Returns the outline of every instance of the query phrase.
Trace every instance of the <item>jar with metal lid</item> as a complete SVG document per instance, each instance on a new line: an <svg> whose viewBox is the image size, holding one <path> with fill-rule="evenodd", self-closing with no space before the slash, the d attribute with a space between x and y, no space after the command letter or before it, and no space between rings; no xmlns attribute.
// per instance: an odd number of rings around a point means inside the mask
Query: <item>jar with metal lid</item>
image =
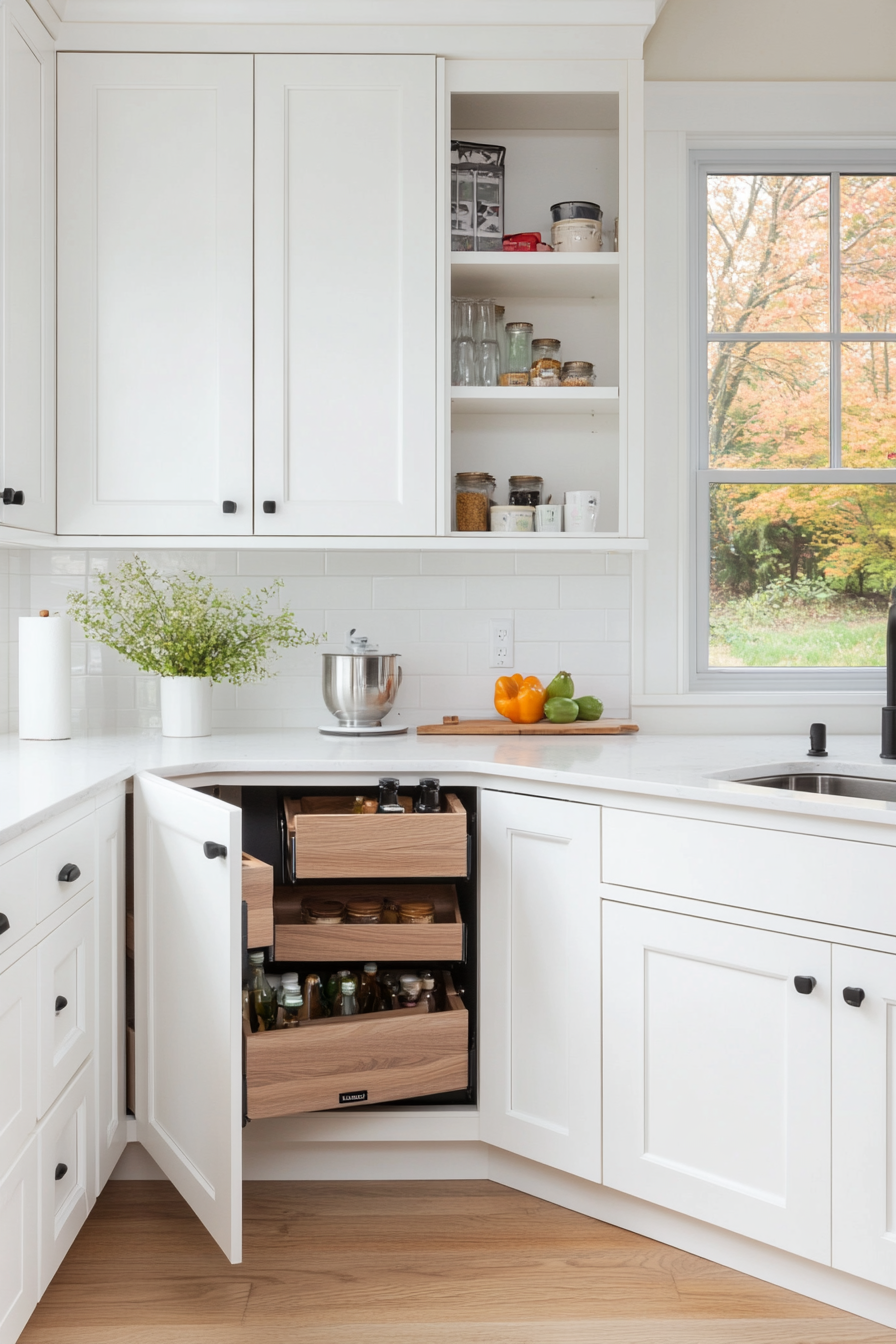
<svg viewBox="0 0 896 1344"><path fill-rule="evenodd" d="M306 897L302 903L302 909L303 921L307 924L342 924L345 920L345 906L343 902L314 897Z"/></svg>
<svg viewBox="0 0 896 1344"><path fill-rule="evenodd" d="M399 924L434 924L434 905L432 901L426 900L401 901L399 907Z"/></svg>
<svg viewBox="0 0 896 1344"><path fill-rule="evenodd" d="M560 387L561 363L560 357L561 341L554 338L537 338L532 341L532 361L530 373L530 382L531 386L552 387Z"/></svg>
<svg viewBox="0 0 896 1344"><path fill-rule="evenodd" d="M457 531L475 531L484 532L488 530L489 509L494 497L495 482L493 476L483 472L462 472L455 475L455 526Z"/></svg>
<svg viewBox="0 0 896 1344"><path fill-rule="evenodd" d="M585 387L590 387L594 385L593 370L593 364L587 361L570 361L563 365L561 375L561 386L572 387L576 386Z"/></svg>
<svg viewBox="0 0 896 1344"><path fill-rule="evenodd" d="M543 478L536 476L521 476L509 477L509 505L514 506L526 506L535 507L541 504L543 489Z"/></svg>
<svg viewBox="0 0 896 1344"><path fill-rule="evenodd" d="M505 386L527 385L531 363L531 351L533 324L528 322L509 322L505 326L506 366L500 376L500 385Z"/></svg>
<svg viewBox="0 0 896 1344"><path fill-rule="evenodd" d="M350 924L381 924L383 920L383 911L384 903L382 899L363 899L359 898L346 901L346 922Z"/></svg>

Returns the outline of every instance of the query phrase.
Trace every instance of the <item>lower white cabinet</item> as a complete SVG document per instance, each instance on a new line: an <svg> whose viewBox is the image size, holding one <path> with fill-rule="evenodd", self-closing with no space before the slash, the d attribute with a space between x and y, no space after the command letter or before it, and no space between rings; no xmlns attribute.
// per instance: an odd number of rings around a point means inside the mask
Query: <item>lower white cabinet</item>
<svg viewBox="0 0 896 1344"><path fill-rule="evenodd" d="M0 1179L0 1344L14 1344L34 1309L39 1297L38 1282L38 1142L33 1136L4 1178Z"/></svg>
<svg viewBox="0 0 896 1344"><path fill-rule="evenodd" d="M46 938L38 947L38 1029L39 1043L38 1114L42 1115L93 1049L95 969L94 945L95 939L93 905L89 900Z"/></svg>
<svg viewBox="0 0 896 1344"><path fill-rule="evenodd" d="M72 1082L39 1127L37 1137L40 1224L39 1229L39 1293L43 1294L84 1222L95 1200L94 1083L92 1062L90 1061Z"/></svg>
<svg viewBox="0 0 896 1344"><path fill-rule="evenodd" d="M97 1096L96 1132L97 1144L96 1178L98 1194L110 1176L126 1145L125 984L126 913L125 908L125 800L123 794L98 808L96 815L96 878L94 899L96 961L97 965L94 1046L94 1066Z"/></svg>
<svg viewBox="0 0 896 1344"><path fill-rule="evenodd" d="M841 946L833 947L832 1062L834 1083L832 1108L833 1174L833 1264L836 1268L896 1289L896 956L880 952ZM849 1003L842 991L849 991Z"/></svg>
<svg viewBox="0 0 896 1344"><path fill-rule="evenodd" d="M480 1137L486 1142L591 1180L600 1180L600 910L599 887L600 810L594 806L483 790L481 805Z"/></svg>
<svg viewBox="0 0 896 1344"><path fill-rule="evenodd" d="M0 1178L8 1169L32 1132L37 1114L37 1091L38 1077L36 951L32 951L21 958L0 976Z"/></svg>
<svg viewBox="0 0 896 1344"><path fill-rule="evenodd" d="M604 1095L604 1181L609 1186L825 1264L830 1264L831 947L828 943L607 901L603 908Z"/></svg>

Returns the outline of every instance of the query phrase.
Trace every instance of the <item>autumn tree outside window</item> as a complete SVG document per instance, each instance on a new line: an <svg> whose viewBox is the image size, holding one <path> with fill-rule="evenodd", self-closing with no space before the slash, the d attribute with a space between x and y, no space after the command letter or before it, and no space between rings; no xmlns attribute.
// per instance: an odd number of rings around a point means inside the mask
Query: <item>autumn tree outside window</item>
<svg viewBox="0 0 896 1344"><path fill-rule="evenodd" d="M884 631L888 592L896 583L896 166L861 162L793 164L771 154L767 163L695 161L693 178L696 221L693 358L696 364L694 422L697 443L694 506L697 591L694 649L695 685L870 685L884 661Z"/></svg>

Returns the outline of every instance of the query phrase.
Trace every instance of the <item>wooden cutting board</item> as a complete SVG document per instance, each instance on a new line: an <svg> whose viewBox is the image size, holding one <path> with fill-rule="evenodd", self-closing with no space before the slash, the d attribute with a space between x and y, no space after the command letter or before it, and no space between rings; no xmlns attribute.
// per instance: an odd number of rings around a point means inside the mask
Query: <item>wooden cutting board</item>
<svg viewBox="0 0 896 1344"><path fill-rule="evenodd" d="M566 724L555 724L545 720L530 724L516 724L507 719L498 717L484 720L461 720L447 715L441 724L422 725L416 728L417 735L611 735L635 733L639 730L637 723L626 720L605 718L595 721L576 721Z"/></svg>

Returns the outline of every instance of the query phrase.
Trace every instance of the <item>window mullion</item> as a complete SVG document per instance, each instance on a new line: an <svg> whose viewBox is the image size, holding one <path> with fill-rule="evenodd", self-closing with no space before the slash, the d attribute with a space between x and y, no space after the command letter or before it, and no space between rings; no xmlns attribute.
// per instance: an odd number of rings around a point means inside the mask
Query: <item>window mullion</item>
<svg viewBox="0 0 896 1344"><path fill-rule="evenodd" d="M841 385L841 338L840 263L840 173L835 171L830 176L829 226L830 230L829 277L830 293L830 322L832 337L830 348L830 464L832 468L842 467L842 408Z"/></svg>

